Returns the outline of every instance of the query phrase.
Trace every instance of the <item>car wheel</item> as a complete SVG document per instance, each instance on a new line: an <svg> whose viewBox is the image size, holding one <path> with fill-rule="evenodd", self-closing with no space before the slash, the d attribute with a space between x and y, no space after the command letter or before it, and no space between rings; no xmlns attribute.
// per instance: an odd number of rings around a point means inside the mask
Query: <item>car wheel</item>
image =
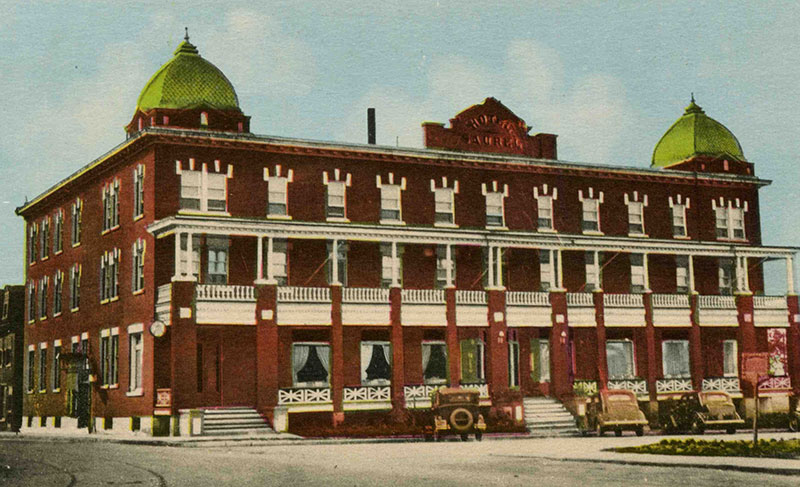
<svg viewBox="0 0 800 487"><path fill-rule="evenodd" d="M635 429L636 436L643 436L644 431L643 426L640 426Z"/></svg>
<svg viewBox="0 0 800 487"><path fill-rule="evenodd" d="M797 417L799 416L793 415L789 422L788 427L789 431L796 432L800 430L800 418Z"/></svg>
<svg viewBox="0 0 800 487"><path fill-rule="evenodd" d="M481 440L482 442L482 432L476 432L475 435L476 440L480 442Z"/></svg>
<svg viewBox="0 0 800 487"><path fill-rule="evenodd" d="M461 434L460 436L462 441L466 442L467 440L468 442L468 434Z"/></svg>
<svg viewBox="0 0 800 487"><path fill-rule="evenodd" d="M620 429L616 429L614 432L615 436L617 437L621 437L622 435L622 430Z"/></svg>
<svg viewBox="0 0 800 487"><path fill-rule="evenodd" d="M449 416L449 423L456 432L463 433L471 429L474 423L474 418L472 413L468 409L461 407L452 410Z"/></svg>

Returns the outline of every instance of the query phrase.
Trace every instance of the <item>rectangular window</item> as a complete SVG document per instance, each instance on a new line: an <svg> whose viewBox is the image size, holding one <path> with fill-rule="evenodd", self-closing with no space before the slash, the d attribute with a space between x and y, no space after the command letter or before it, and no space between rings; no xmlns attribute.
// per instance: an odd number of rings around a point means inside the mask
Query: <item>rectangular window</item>
<svg viewBox="0 0 800 487"><path fill-rule="evenodd" d="M534 382L541 383L545 383L550 382L550 364L549 341L546 339L531 339L531 375Z"/></svg>
<svg viewBox="0 0 800 487"><path fill-rule="evenodd" d="M277 281L278 285L284 286L288 284L288 269L289 265L288 256L288 241L285 239L273 239L273 245L272 262L273 278Z"/></svg>
<svg viewBox="0 0 800 487"><path fill-rule="evenodd" d="M730 208L729 212L731 220L732 238L735 239L745 239L744 218L744 212L743 208Z"/></svg>
<svg viewBox="0 0 800 487"><path fill-rule="evenodd" d="M200 237L196 235L192 235L191 246L191 255L188 250L189 246L189 236L185 234L181 235L180 246L181 247L179 269L187 269L187 265L191 265L191 271L196 280L200 278L200 256L201 254ZM191 257L191 262L187 261Z"/></svg>
<svg viewBox="0 0 800 487"><path fill-rule="evenodd" d="M727 377L738 377L738 344L736 340L723 340L723 375Z"/></svg>
<svg viewBox="0 0 800 487"><path fill-rule="evenodd" d="M28 318L29 322L33 322L36 318L36 288L35 281L29 281L28 286Z"/></svg>
<svg viewBox="0 0 800 487"><path fill-rule="evenodd" d="M393 270L396 261L398 283L402 285L402 247L398 244L396 249L397 255L396 260L392 254L392 243L381 243L380 245L382 266L381 267L381 286L384 288L389 288L393 283Z"/></svg>
<svg viewBox="0 0 800 487"><path fill-rule="evenodd" d="M228 274L229 239L225 237L215 237L209 236L206 241L207 251L207 271L205 277L205 283L210 284L227 284Z"/></svg>
<svg viewBox="0 0 800 487"><path fill-rule="evenodd" d="M268 216L286 216L288 213L288 177L268 177Z"/></svg>
<svg viewBox="0 0 800 487"><path fill-rule="evenodd" d="M450 259L447 258L447 245L438 245L436 248L436 276L435 287L438 289L443 289L451 283L455 283L456 270L454 250L451 249ZM450 281L449 283L447 277L448 273L448 267L450 270Z"/></svg>
<svg viewBox="0 0 800 487"><path fill-rule="evenodd" d="M180 205L181 209L201 210L201 196L202 192L201 183L201 171L191 171L183 170L181 173L181 190Z"/></svg>
<svg viewBox="0 0 800 487"><path fill-rule="evenodd" d="M39 282L39 318L43 320L47 318L48 284L49 279L48 276L44 276Z"/></svg>
<svg viewBox="0 0 800 487"><path fill-rule="evenodd" d="M42 260L46 260L49 256L49 249L50 251L49 243L50 221L50 217L45 217L42 221L40 227L40 243L39 245L41 257Z"/></svg>
<svg viewBox="0 0 800 487"><path fill-rule="evenodd" d="M81 271L81 267L79 264L75 264L70 270L70 307L71 311L77 311L80 305L80 291Z"/></svg>
<svg viewBox="0 0 800 487"><path fill-rule="evenodd" d="M645 277L644 260L645 256L642 254L630 254L630 261L631 281L630 285L631 293L642 293L645 289Z"/></svg>
<svg viewBox="0 0 800 487"><path fill-rule="evenodd" d="M53 312L53 316L59 316L62 312L62 306L63 284L63 271L57 270L54 276L54 289Z"/></svg>
<svg viewBox="0 0 800 487"><path fill-rule="evenodd" d="M584 198L582 204L582 230L585 232L589 231L592 232L599 232L599 200L595 198Z"/></svg>
<svg viewBox="0 0 800 487"><path fill-rule="evenodd" d="M345 218L346 216L345 206L346 188L346 181L328 181L326 188L327 188L327 199L326 216L329 218Z"/></svg>
<svg viewBox="0 0 800 487"><path fill-rule="evenodd" d="M37 233L38 225L35 223L28 223L28 258L29 264L34 264L37 260L37 241L38 231Z"/></svg>
<svg viewBox="0 0 800 487"><path fill-rule="evenodd" d="M128 391L133 393L142 391L142 378L143 356L143 332L129 333L129 386Z"/></svg>
<svg viewBox="0 0 800 487"><path fill-rule="evenodd" d="M728 207L718 206L714 209L715 215L716 234L718 238L729 238L729 222Z"/></svg>
<svg viewBox="0 0 800 487"><path fill-rule="evenodd" d="M676 274L676 293L689 293L689 260L687 256L675 256Z"/></svg>
<svg viewBox="0 0 800 487"><path fill-rule="evenodd" d="M10 305L10 290L6 289L4 296L2 311L2 319L4 320L8 318L9 311Z"/></svg>
<svg viewBox="0 0 800 487"><path fill-rule="evenodd" d="M537 212L538 216L537 221L537 226L538 230L553 230L553 196L545 195L541 195L537 197Z"/></svg>
<svg viewBox="0 0 800 487"><path fill-rule="evenodd" d="M447 384L448 372L447 351L445 342L436 341L422 342L422 360L423 378L425 384Z"/></svg>
<svg viewBox="0 0 800 487"><path fill-rule="evenodd" d="M435 207L435 224L454 224L454 188L443 187L434 189Z"/></svg>
<svg viewBox="0 0 800 487"><path fill-rule="evenodd" d="M732 295L734 291L735 275L733 259L721 258L718 261L719 289L719 293L722 295Z"/></svg>
<svg viewBox="0 0 800 487"><path fill-rule="evenodd" d="M54 348L52 371L52 388L53 392L59 391L61 387L61 375L60 364L61 344L54 344Z"/></svg>
<svg viewBox="0 0 800 487"><path fill-rule="evenodd" d="M552 251L547 249L541 249L539 252L540 288L543 291L547 291L555 287L555 255L553 255L553 259L551 259L551 255Z"/></svg>
<svg viewBox="0 0 800 487"><path fill-rule="evenodd" d="M63 251L63 209L58 209L55 214L54 218L53 239L53 253L57 254Z"/></svg>
<svg viewBox="0 0 800 487"><path fill-rule="evenodd" d="M596 262L596 253L593 251L585 251L585 274L586 276L584 288L586 292L590 292L596 289L596 286L599 282L599 269L598 262Z"/></svg>
<svg viewBox="0 0 800 487"><path fill-rule="evenodd" d="M71 245L76 246L80 244L81 240L82 211L82 200L78 197L72 205L71 222Z"/></svg>
<svg viewBox="0 0 800 487"><path fill-rule="evenodd" d="M504 192L486 192L486 227L505 227L504 214Z"/></svg>
<svg viewBox="0 0 800 487"><path fill-rule="evenodd" d="M608 368L608 376L612 379L629 379L635 377L636 373L635 371L634 348L632 340L608 340L606 344L606 352Z"/></svg>
<svg viewBox="0 0 800 487"><path fill-rule="evenodd" d="M292 349L292 367L293 385L296 387L329 387L330 383L330 347L328 343L294 343Z"/></svg>
<svg viewBox="0 0 800 487"><path fill-rule="evenodd" d="M362 385L389 385L391 381L392 350L389 341L362 341L360 350L361 378Z"/></svg>
<svg viewBox="0 0 800 487"><path fill-rule="evenodd" d="M644 229L643 210L644 206L643 202L629 201L628 206L628 233L634 235L644 235Z"/></svg>
<svg viewBox="0 0 800 487"><path fill-rule="evenodd" d="M133 214L134 220L144 215L144 179L145 167L142 163L136 166L133 172L133 182L134 180L133 189L134 196L133 207Z"/></svg>
<svg viewBox="0 0 800 487"><path fill-rule="evenodd" d="M686 378L691 377L689 357L689 344L688 340L666 340L662 342L662 363L664 378Z"/></svg>
<svg viewBox="0 0 800 487"><path fill-rule="evenodd" d="M461 361L461 384L485 383L485 346L483 341L479 339L466 339L460 341Z"/></svg>
<svg viewBox="0 0 800 487"><path fill-rule="evenodd" d="M382 221L393 222L398 222L402 221L401 202L401 186L396 184L384 184L380 186L381 194L381 211L380 218Z"/></svg>
<svg viewBox="0 0 800 487"><path fill-rule="evenodd" d="M35 391L35 350L33 345L31 345L28 350L28 359L27 364L28 368L27 373L27 390L29 393Z"/></svg>
<svg viewBox="0 0 800 487"><path fill-rule="evenodd" d="M336 282L340 283L343 286L347 286L347 267L348 245L346 241L337 241L337 250L336 261L337 265L336 272L337 270ZM328 259L326 265L328 284L334 284L333 268L334 264L333 243L332 241L327 241L327 247Z"/></svg>
<svg viewBox="0 0 800 487"><path fill-rule="evenodd" d="M181 188L180 207L184 210L198 210L204 212L224 212L227 208L227 176L223 173L209 173L205 171L201 171L181 170Z"/></svg>
<svg viewBox="0 0 800 487"><path fill-rule="evenodd" d="M106 330L101 331L100 352L100 365L101 385L106 386L116 386L118 383L118 366L119 344L119 337L116 329Z"/></svg>
<svg viewBox="0 0 800 487"><path fill-rule="evenodd" d="M119 284L119 267L120 253L117 248L112 251L108 251L101 257L100 276L100 293L101 303L107 302L118 298Z"/></svg>
<svg viewBox="0 0 800 487"><path fill-rule="evenodd" d="M686 205L682 204L673 204L671 209L672 215L672 221L673 237L683 237L687 236L686 219Z"/></svg>
<svg viewBox="0 0 800 487"><path fill-rule="evenodd" d="M115 180L104 185L102 194L103 206L103 231L109 231L119 226L119 197L120 183L119 179L115 179Z"/></svg>
<svg viewBox="0 0 800 487"><path fill-rule="evenodd" d="M508 363L509 383L509 387L519 387L520 383L519 376L519 359L520 351L519 342L515 341L508 341Z"/></svg>
<svg viewBox="0 0 800 487"><path fill-rule="evenodd" d="M46 392L47 380L47 351L46 344L40 344L39 354L40 352L39 361L39 392Z"/></svg>
<svg viewBox="0 0 800 487"><path fill-rule="evenodd" d="M145 242L143 238L139 238L132 246L132 292L136 293L144 290L144 278L145 246Z"/></svg>

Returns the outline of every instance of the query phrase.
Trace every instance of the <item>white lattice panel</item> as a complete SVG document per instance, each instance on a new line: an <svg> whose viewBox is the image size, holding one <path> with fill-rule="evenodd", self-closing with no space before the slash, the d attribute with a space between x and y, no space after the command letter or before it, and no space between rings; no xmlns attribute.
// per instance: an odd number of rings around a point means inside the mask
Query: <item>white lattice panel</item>
<svg viewBox="0 0 800 487"><path fill-rule="evenodd" d="M704 378L702 382L702 390L707 391L723 391L731 393L740 392L740 382L738 377L716 377L714 378Z"/></svg>
<svg viewBox="0 0 800 487"><path fill-rule="evenodd" d="M608 380L608 390L628 390L632 391L638 395L642 395L647 394L647 382L643 379L621 379L617 380Z"/></svg>
<svg viewBox="0 0 800 487"><path fill-rule="evenodd" d="M291 389L279 389L278 402L281 405L317 404L325 404L331 402L331 388L295 388Z"/></svg>
<svg viewBox="0 0 800 487"><path fill-rule="evenodd" d="M656 390L658 394L677 393L689 392L693 390L691 379L685 378L678 378L674 379L660 379L656 381Z"/></svg>

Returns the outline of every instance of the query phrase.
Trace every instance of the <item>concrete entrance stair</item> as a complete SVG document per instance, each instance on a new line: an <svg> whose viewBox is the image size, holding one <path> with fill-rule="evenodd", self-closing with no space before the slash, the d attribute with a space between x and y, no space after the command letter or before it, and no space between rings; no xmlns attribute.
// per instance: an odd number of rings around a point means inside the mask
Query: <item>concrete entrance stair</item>
<svg viewBox="0 0 800 487"><path fill-rule="evenodd" d="M202 435L226 435L243 434L274 433L267 420L258 413L254 408L244 407L229 407L227 408L212 408L204 410L202 431Z"/></svg>
<svg viewBox="0 0 800 487"><path fill-rule="evenodd" d="M531 436L579 436L580 432L577 427L574 416L564 407L562 403L555 399L544 397L526 397L524 400L524 415L528 431Z"/></svg>

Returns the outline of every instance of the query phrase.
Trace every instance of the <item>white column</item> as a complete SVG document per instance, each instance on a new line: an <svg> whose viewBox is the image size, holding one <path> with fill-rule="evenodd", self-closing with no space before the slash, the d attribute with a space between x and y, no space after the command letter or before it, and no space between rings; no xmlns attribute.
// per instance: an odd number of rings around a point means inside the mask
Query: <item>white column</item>
<svg viewBox="0 0 800 487"><path fill-rule="evenodd" d="M643 267L644 289L646 293L650 291L649 268L648 262L649 254L645 253L643 255Z"/></svg>
<svg viewBox="0 0 800 487"><path fill-rule="evenodd" d="M556 268L557 272L556 278L557 282L557 289L563 289L563 271L562 256L562 252L560 248L556 252L557 260L557 264Z"/></svg>
<svg viewBox="0 0 800 487"><path fill-rule="evenodd" d="M338 240L334 239L332 243L332 254L331 258L332 266L332 274L331 272L332 280L331 285L339 285L338 264Z"/></svg>
<svg viewBox="0 0 800 487"><path fill-rule="evenodd" d="M446 248L446 287L454 287L453 278L453 271L452 273L453 268L452 253L451 245L447 243Z"/></svg>
<svg viewBox="0 0 800 487"><path fill-rule="evenodd" d="M257 240L257 276L256 283L263 283L263 237L258 235Z"/></svg>
<svg viewBox="0 0 800 487"><path fill-rule="evenodd" d="M693 260L693 255L689 254L688 257L688 270L687 270L689 282L689 290L692 294L696 291L695 284L695 280Z"/></svg>
<svg viewBox="0 0 800 487"><path fill-rule="evenodd" d="M174 267L174 273L173 280L179 280L182 276L183 272L181 258L181 233L175 232L175 239L174 260L175 258Z"/></svg>
<svg viewBox="0 0 800 487"><path fill-rule="evenodd" d="M392 242L392 287L400 287L399 278L398 253L397 250L397 242Z"/></svg>
<svg viewBox="0 0 800 487"><path fill-rule="evenodd" d="M496 253L497 251L496 260L496 273L497 287L502 288L504 284L503 279L502 257L503 249L500 247L496 247Z"/></svg>
<svg viewBox="0 0 800 487"><path fill-rule="evenodd" d="M594 286L596 290L602 290L602 282L600 274L599 255L599 251L594 251L594 257L595 279Z"/></svg>
<svg viewBox="0 0 800 487"><path fill-rule="evenodd" d="M748 261L747 257L742 257L742 265L743 283L743 287L742 291L746 293L750 292L749 280L749 276Z"/></svg>
<svg viewBox="0 0 800 487"><path fill-rule="evenodd" d="M492 246L488 246L488 259L487 266L488 276L487 287L490 288L494 287L494 249Z"/></svg>
<svg viewBox="0 0 800 487"><path fill-rule="evenodd" d="M192 281L198 279L194 276L193 269L193 233L189 232L187 238L187 254L186 258L187 266L187 271L186 275L188 280Z"/></svg>
<svg viewBox="0 0 800 487"><path fill-rule="evenodd" d="M274 274L273 263L274 258L273 251L273 237L271 236L267 238L268 242L267 255L267 279L270 284L275 284Z"/></svg>
<svg viewBox="0 0 800 487"><path fill-rule="evenodd" d="M793 256L786 256L786 266L787 288L787 294L795 294L794 283L794 277L793 260Z"/></svg>

